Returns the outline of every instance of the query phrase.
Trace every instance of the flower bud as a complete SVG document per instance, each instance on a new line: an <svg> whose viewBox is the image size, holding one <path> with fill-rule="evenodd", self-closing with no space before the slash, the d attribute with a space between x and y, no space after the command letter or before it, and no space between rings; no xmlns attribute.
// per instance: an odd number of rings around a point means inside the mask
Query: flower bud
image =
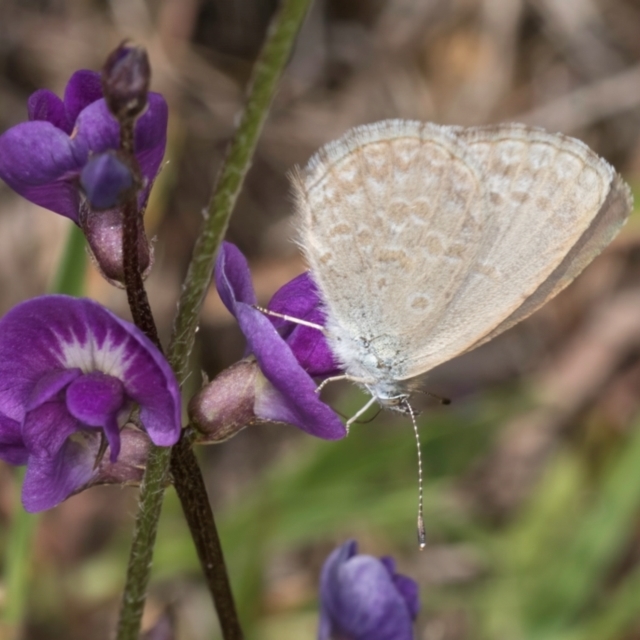
<svg viewBox="0 0 640 640"><path fill-rule="evenodd" d="M217 443L231 438L244 428L259 420L255 413L256 385L260 385L261 373L254 358L247 358L236 363L221 373L211 382L205 386L190 401L188 411L191 423L201 435L196 441L200 443Z"/></svg>
<svg viewBox="0 0 640 640"><path fill-rule="evenodd" d="M93 211L86 204L81 208L80 225L86 237L92 259L102 276L116 286L123 286L124 280L124 270L122 248L122 240L123 220L121 211L118 207L104 211ZM138 256L142 277L146 278L153 265L153 244L147 239L144 229L143 220L140 215L138 222L139 226L138 235Z"/></svg>
<svg viewBox="0 0 640 640"><path fill-rule="evenodd" d="M147 52L141 47L137 47L123 42L119 47L112 52L105 63L102 72L102 85L105 99L109 109L119 121L133 119L140 115L146 107L151 73Z"/></svg>

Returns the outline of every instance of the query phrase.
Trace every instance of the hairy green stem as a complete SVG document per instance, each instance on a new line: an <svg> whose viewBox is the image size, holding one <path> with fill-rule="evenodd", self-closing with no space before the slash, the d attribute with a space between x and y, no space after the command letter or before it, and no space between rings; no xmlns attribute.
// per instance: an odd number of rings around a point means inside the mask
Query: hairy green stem
<svg viewBox="0 0 640 640"><path fill-rule="evenodd" d="M278 12L274 18L260 56L255 65L245 109L234 137L228 149L225 161L218 175L213 195L206 212L202 229L195 246L179 305L170 350L170 361L179 379L183 380L187 370L189 356L192 349L201 306L208 288L217 252L227 230L229 219L247 172L280 77L292 50L296 36L312 0L283 0Z"/></svg>
<svg viewBox="0 0 640 640"><path fill-rule="evenodd" d="M295 39L311 0L283 0L270 28L260 56L255 66L244 113L217 179L200 235L196 243L177 312L169 353L169 360L179 380L184 380L195 337L200 310L210 281L216 254L222 240L252 157L279 79L291 53ZM170 462L175 485L190 527L209 587L213 593L224 640L242 640L242 635L235 608L212 513L204 489L204 484L188 440L183 437L173 450L152 448L140 492L140 502L118 629L118 640L136 640L141 619L165 483Z"/></svg>

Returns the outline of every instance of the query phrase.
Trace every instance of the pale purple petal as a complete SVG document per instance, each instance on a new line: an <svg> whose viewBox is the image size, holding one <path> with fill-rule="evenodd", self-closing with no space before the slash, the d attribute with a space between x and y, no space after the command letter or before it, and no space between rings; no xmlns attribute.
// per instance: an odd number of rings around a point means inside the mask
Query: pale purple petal
<svg viewBox="0 0 640 640"><path fill-rule="evenodd" d="M413 617L402 594L398 590L388 570L388 564L368 555L357 555L355 541L349 541L334 551L325 562L321 576L320 590L321 600L321 622L319 628L318 640L327 640L333 636L348 638L350 640L414 640Z"/></svg>
<svg viewBox="0 0 640 640"><path fill-rule="evenodd" d="M112 208L119 204L127 193L133 186L134 180L131 170L119 159L113 153L107 152L93 156L83 168L80 175L80 183L92 208L96 210L104 210Z"/></svg>
<svg viewBox="0 0 640 640"><path fill-rule="evenodd" d="M230 312L236 316L236 302L241 302L251 305L255 305L257 301L253 287L251 276L246 259L239 249L234 245L225 241L220 248L216 261L214 275L217 289L222 301Z"/></svg>
<svg viewBox="0 0 640 640"><path fill-rule="evenodd" d="M78 489L89 482L97 471L94 467L95 463L95 450L85 439L84 434L78 433L74 439L68 439L56 455L31 455L28 460L22 492L22 499L25 510L29 512L36 512L51 508L57 505Z"/></svg>
<svg viewBox="0 0 640 640"><path fill-rule="evenodd" d="M25 445L30 454L49 457L56 455L68 438L83 426L67 411L64 400L47 402L28 412L25 416L22 427L22 436Z"/></svg>
<svg viewBox="0 0 640 640"><path fill-rule="evenodd" d="M66 406L70 414L84 425L92 427L102 427L106 435L111 451L111 463L116 461L120 451L120 434L117 419L118 415L126 404L123 383L116 378L96 371L76 379L69 386L66 393Z"/></svg>
<svg viewBox="0 0 640 640"><path fill-rule="evenodd" d="M68 121L72 127L81 111L94 102L103 97L100 74L97 72L89 70L79 70L72 75L65 89L64 100L65 109Z"/></svg>
<svg viewBox="0 0 640 640"><path fill-rule="evenodd" d="M4 415L0 414L0 459L14 465L21 465L26 464L28 456L28 452L23 442L20 423Z"/></svg>
<svg viewBox="0 0 640 640"><path fill-rule="evenodd" d="M41 121L34 121L19 124L5 132L0 138L0 177L15 191L32 202L52 210L77 222L79 201L78 189L71 178L77 174L87 158L88 148L73 141L62 131L49 122Z"/></svg>
<svg viewBox="0 0 640 640"><path fill-rule="evenodd" d="M68 134L71 134L71 127L68 122L65 110L64 104L60 98L51 91L47 89L40 89L33 93L29 98L27 104L28 119L31 121L46 121Z"/></svg>
<svg viewBox="0 0 640 640"><path fill-rule="evenodd" d="M46 373L37 380L29 395L24 408L27 412L37 408L41 405L52 400L75 379L82 375L82 371L78 368L72 369L56 369Z"/></svg>

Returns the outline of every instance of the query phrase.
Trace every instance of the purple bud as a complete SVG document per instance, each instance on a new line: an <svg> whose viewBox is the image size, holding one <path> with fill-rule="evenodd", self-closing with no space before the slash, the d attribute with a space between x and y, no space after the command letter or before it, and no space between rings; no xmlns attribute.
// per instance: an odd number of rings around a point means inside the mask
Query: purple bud
<svg viewBox="0 0 640 640"><path fill-rule="evenodd" d="M105 63L102 73L102 85L105 99L110 110L118 120L127 119L134 119L142 113L146 107L151 73L148 57L144 48L131 45L125 42L112 52Z"/></svg>
<svg viewBox="0 0 640 640"><path fill-rule="evenodd" d="M82 170L80 176L80 183L93 210L104 210L112 208L121 203L134 194L135 179L131 170L123 160L117 157L116 152L109 151L92 157Z"/></svg>

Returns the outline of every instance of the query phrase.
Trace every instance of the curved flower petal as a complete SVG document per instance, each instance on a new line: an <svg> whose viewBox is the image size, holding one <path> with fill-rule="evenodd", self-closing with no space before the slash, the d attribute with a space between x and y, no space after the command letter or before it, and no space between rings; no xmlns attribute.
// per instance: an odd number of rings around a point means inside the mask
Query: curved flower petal
<svg viewBox="0 0 640 640"><path fill-rule="evenodd" d="M57 455L67 439L82 427L78 420L71 416L62 402L47 402L27 413L23 422L22 429L23 441L29 453L38 456L51 457Z"/></svg>
<svg viewBox="0 0 640 640"><path fill-rule="evenodd" d="M324 334L319 330L270 316L269 318L285 339L300 364L311 376L324 377L338 374L341 370L330 349ZM276 292L269 303L268 309L275 312L322 325L325 325L325 315L322 309L322 303L316 286L307 271L287 283Z"/></svg>
<svg viewBox="0 0 640 640"><path fill-rule="evenodd" d="M119 159L113 153L107 152L93 156L80 172L80 183L93 209L98 210L104 210L112 208L121 202L123 198L133 186L134 180L131 170Z"/></svg>
<svg viewBox="0 0 640 640"><path fill-rule="evenodd" d="M123 385L121 381L114 377L96 371L76 379L69 386L66 393L66 407L71 415L86 426L103 428L110 446L111 463L116 461L120 451L120 434L117 419L118 415L126 405Z"/></svg>
<svg viewBox="0 0 640 640"><path fill-rule="evenodd" d="M0 414L0 459L14 465L22 465L27 462L28 452L23 442L20 423L4 415Z"/></svg>
<svg viewBox="0 0 640 640"><path fill-rule="evenodd" d="M159 171L166 148L168 117L168 106L162 95L151 91L148 96L148 107L136 122L135 134L135 153L139 163L142 175L146 178L147 182L143 191L147 196L153 182Z"/></svg>
<svg viewBox="0 0 640 640"><path fill-rule="evenodd" d="M37 512L54 507L89 481L97 471L94 467L95 463L95 452L98 435L78 433L76 437L67 439L63 446L55 455L51 456L46 454L29 456L22 492L22 500L25 510L29 512Z"/></svg>
<svg viewBox="0 0 640 640"><path fill-rule="evenodd" d="M60 98L51 91L47 89L40 89L33 93L29 98L27 104L28 119L31 121L46 121L68 134L71 134L71 128L68 123L64 104Z"/></svg>
<svg viewBox="0 0 640 640"><path fill-rule="evenodd" d="M349 541L334 551L325 562L321 576L321 619L318 640L328 640L333 636L353 640L414 640L413 617L402 593L398 590L386 564L372 556L356 554L357 548L355 541Z"/></svg>
<svg viewBox="0 0 640 640"><path fill-rule="evenodd" d="M141 172L147 182L142 191L141 201L145 203L150 187L157 174L165 152L168 109L166 102L160 94L150 92L148 107L144 114L137 120L135 130L135 153L139 163ZM89 149L95 154L119 147L119 125L108 109L105 100L101 99L91 104L80 113L76 122L76 144Z"/></svg>
<svg viewBox="0 0 640 640"><path fill-rule="evenodd" d="M49 122L41 121L34 121L19 124L5 132L0 138L0 176L11 188L24 197L34 203L54 211L77 222L78 217L79 197L78 189L68 178L77 173L87 159L87 148L81 144L73 143L69 136Z"/></svg>
<svg viewBox="0 0 640 640"><path fill-rule="evenodd" d="M214 274L217 289L222 301L230 312L236 316L236 303L240 302L255 306L257 302L248 265L245 257L236 246L228 242L223 242L216 259Z"/></svg>
<svg viewBox="0 0 640 640"><path fill-rule="evenodd" d="M78 70L70 78L65 89L64 98L64 104L67 117L71 129L81 111L94 102L102 98L103 96L100 73L89 70ZM67 133L71 133L70 129Z"/></svg>
<svg viewBox="0 0 640 640"><path fill-rule="evenodd" d="M76 378L82 375L82 371L78 368L72 369L59 369L48 372L38 379L30 393L25 406L27 412L35 409L43 404L52 400L65 388L69 386Z"/></svg>

